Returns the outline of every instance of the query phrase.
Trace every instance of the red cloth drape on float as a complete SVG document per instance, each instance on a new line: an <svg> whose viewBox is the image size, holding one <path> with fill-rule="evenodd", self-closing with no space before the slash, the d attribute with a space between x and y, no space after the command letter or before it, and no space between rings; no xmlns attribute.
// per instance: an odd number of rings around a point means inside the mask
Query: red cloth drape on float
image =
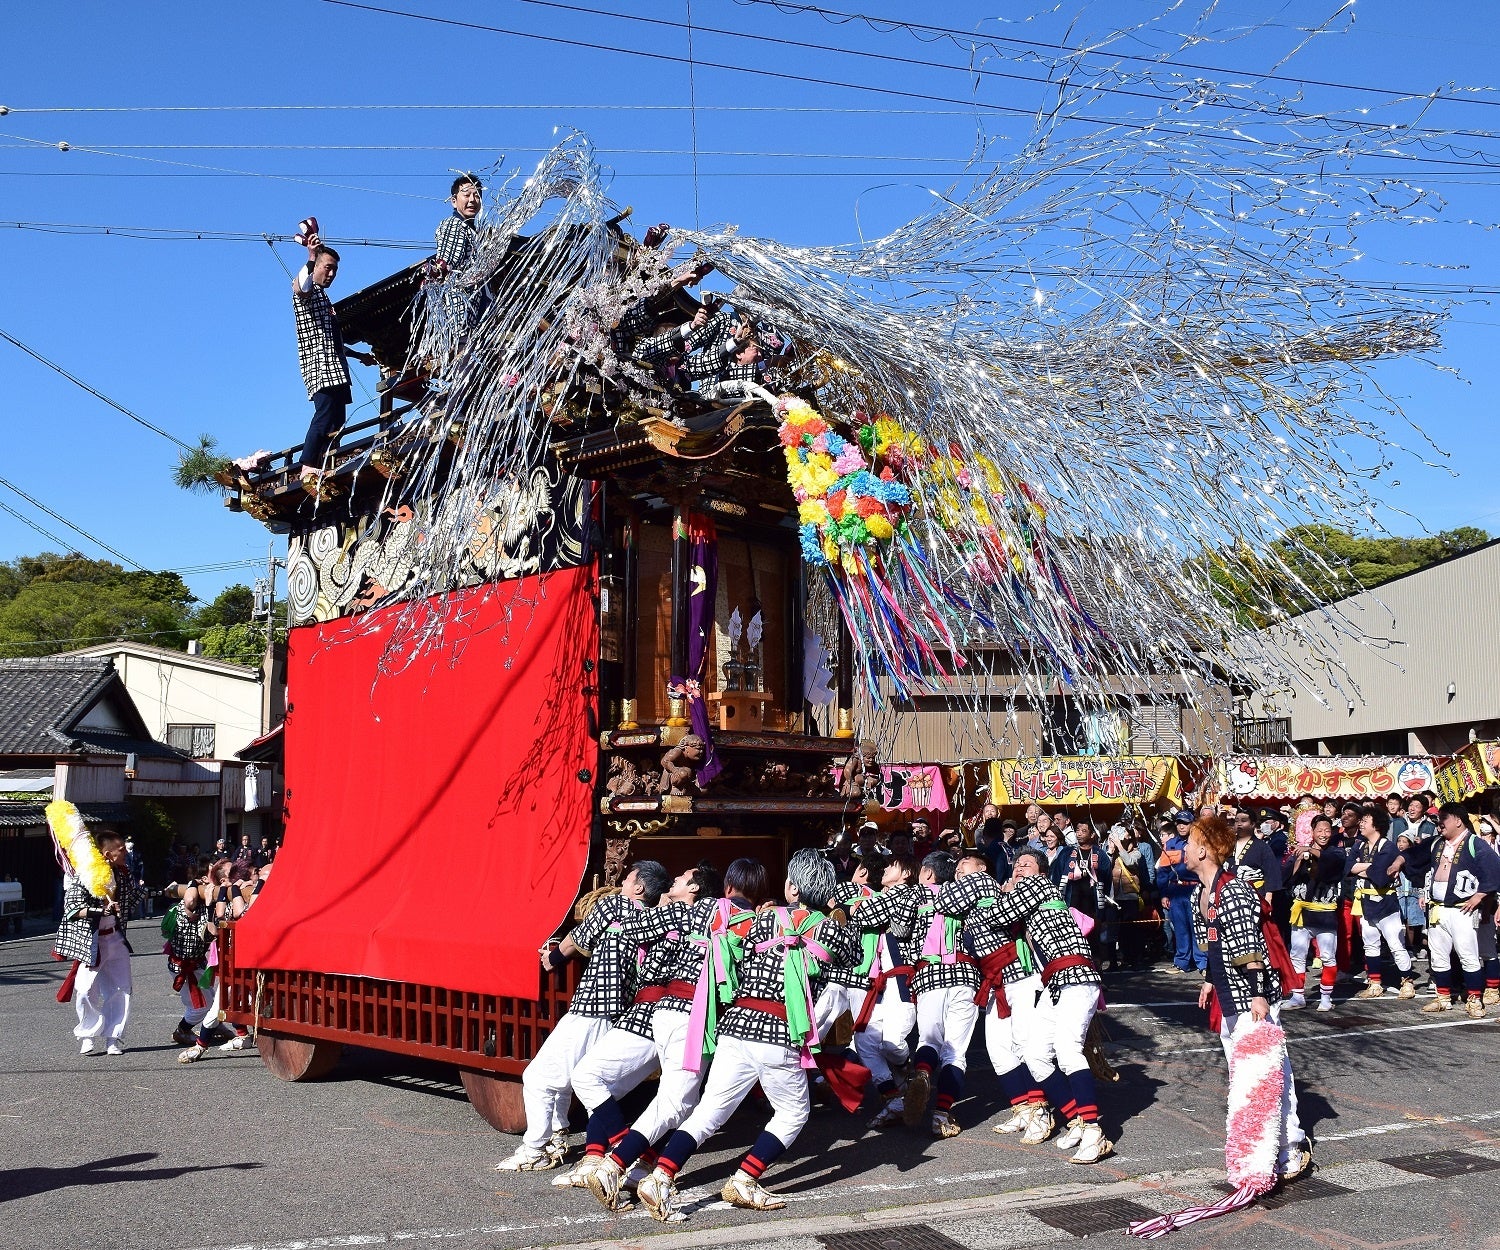
<svg viewBox="0 0 1500 1250"><path fill-rule="evenodd" d="M292 630L289 648L286 741L287 833L270 880L236 932L236 962L243 967L314 970L436 985L464 991L534 997L538 984L537 948L555 931L573 902L587 861L593 782L579 770L598 766L590 744L595 678L583 665L598 654L590 568L584 566L438 596L403 619L402 608ZM423 645L424 625L439 615L446 619Z"/></svg>

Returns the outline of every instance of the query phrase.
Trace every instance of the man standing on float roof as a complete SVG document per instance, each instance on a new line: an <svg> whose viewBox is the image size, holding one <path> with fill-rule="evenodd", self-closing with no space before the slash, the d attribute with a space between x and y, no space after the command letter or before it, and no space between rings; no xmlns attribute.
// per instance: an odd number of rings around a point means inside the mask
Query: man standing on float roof
<svg viewBox="0 0 1500 1250"><path fill-rule="evenodd" d="M455 333L462 338L478 317L477 292L462 285L462 275L478 254L478 236L477 223L482 207L483 184L473 173L463 173L451 184L449 202L454 210L438 226L435 233L435 266L443 282L443 307Z"/></svg>
<svg viewBox="0 0 1500 1250"><path fill-rule="evenodd" d="M346 349L339 328L336 314L327 292L338 272L339 253L323 244L313 217L304 222L308 259L293 280L294 311L300 370L315 412L305 437L299 463L301 477L305 480L320 478L325 457L344 426L348 405L352 402L351 381L346 357L351 355L365 363L373 363L373 357Z"/></svg>

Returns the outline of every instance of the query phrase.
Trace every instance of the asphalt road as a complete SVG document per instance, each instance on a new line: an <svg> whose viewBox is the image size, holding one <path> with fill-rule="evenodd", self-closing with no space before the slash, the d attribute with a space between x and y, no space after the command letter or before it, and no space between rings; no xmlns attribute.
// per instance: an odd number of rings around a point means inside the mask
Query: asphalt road
<svg viewBox="0 0 1500 1250"><path fill-rule="evenodd" d="M942 1143L907 1131L862 1134L862 1119L820 1110L793 1151L766 1179L790 1204L779 1214L741 1213L717 1202L717 1191L761 1125L743 1112L691 1164L682 1184L691 1197L687 1222L663 1227L638 1212L606 1216L585 1193L553 1190L549 1174L498 1174L492 1167L514 1144L473 1115L451 1070L354 1051L326 1082L291 1086L269 1076L253 1050L178 1066L169 1031L179 1016L158 944L139 935L134 1013L124 1057L79 1057L71 1035L72 1009L53 1000L61 975L45 936L0 942L0 1247L69 1248L94 1242L119 1250L240 1246L259 1250L392 1244L470 1248L643 1243L657 1250L703 1245L822 1250L857 1244L870 1250L990 1250L1067 1242L1093 1222L1092 1243L1132 1244L1111 1230L1142 1211L1101 1205L1124 1201L1153 1213L1216 1197L1223 1166L1224 1066L1219 1044L1202 1029L1190 978L1157 975L1110 978L1108 1019L1122 1082L1100 1092L1104 1118L1119 1154L1096 1168L1071 1167L1052 1145L1028 1148L988 1131L1001 1116L977 1038L967 1099L957 1109L965 1133ZM1173 1234L1171 1247L1500 1247L1500 1020L1421 1016L1409 1001L1347 1002L1329 1016L1303 1012L1287 1018L1304 1119L1317 1139L1318 1173L1273 1203ZM1454 1178L1428 1176L1447 1167L1470 1170Z"/></svg>

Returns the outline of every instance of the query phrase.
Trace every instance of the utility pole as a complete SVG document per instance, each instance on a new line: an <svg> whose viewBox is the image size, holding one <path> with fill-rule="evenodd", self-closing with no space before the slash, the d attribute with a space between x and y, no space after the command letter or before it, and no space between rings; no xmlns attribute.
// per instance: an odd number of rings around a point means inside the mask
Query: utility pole
<svg viewBox="0 0 1500 1250"><path fill-rule="evenodd" d="M275 627L276 573L278 566L285 566L274 556L275 538L268 542L267 568L265 577L257 580L254 590L253 617L265 617L266 641L262 665L261 733L266 734L272 727L273 703L276 652Z"/></svg>

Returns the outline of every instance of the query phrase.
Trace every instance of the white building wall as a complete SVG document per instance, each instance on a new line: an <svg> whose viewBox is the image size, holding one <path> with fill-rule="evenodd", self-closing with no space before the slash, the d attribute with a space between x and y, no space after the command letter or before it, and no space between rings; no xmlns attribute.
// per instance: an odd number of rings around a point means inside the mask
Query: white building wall
<svg viewBox="0 0 1500 1250"><path fill-rule="evenodd" d="M1259 636L1311 679L1311 690L1296 683L1280 690L1261 690L1249 703L1251 716L1289 716L1294 742L1325 742L1352 736L1406 732L1412 753L1448 753L1474 736L1492 737L1500 717L1500 548L1500 541L1351 597L1336 605L1347 624L1338 627L1310 613L1302 618L1303 625L1334 645L1345 672L1324 669L1277 628Z"/></svg>
<svg viewBox="0 0 1500 1250"><path fill-rule="evenodd" d="M257 670L156 648L119 644L86 649L76 654L109 655L155 740L167 742L167 725L184 724L215 725L214 758L227 760L261 733L261 682Z"/></svg>

